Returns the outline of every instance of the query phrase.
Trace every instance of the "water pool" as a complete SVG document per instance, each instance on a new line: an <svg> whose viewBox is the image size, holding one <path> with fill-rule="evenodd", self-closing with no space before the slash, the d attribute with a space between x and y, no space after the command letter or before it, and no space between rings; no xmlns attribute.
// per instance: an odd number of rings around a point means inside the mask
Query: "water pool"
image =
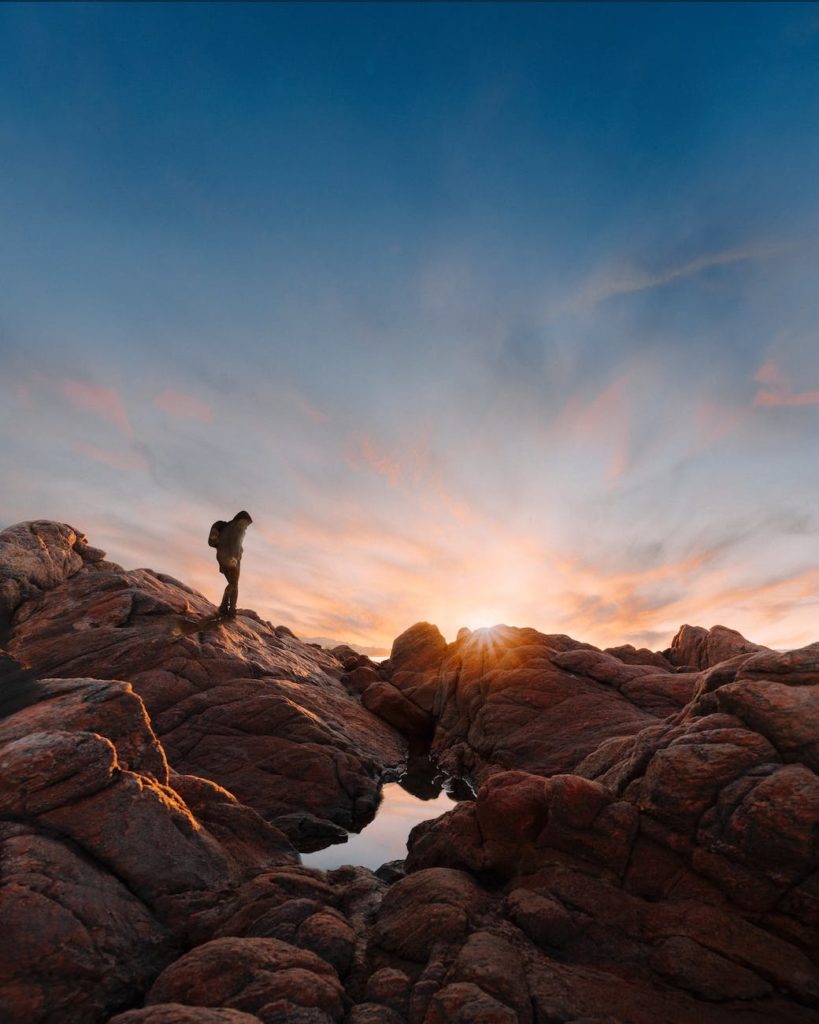
<svg viewBox="0 0 819 1024"><path fill-rule="evenodd" d="M467 782L443 776L428 757L413 757L403 778L398 782L388 782L382 788L382 799L373 821L358 833L349 833L347 842L330 846L318 851L301 854L304 865L330 871L345 864L362 865L374 870L386 862L405 858L408 835L413 827L423 821L434 818L453 809L460 800L475 798Z"/></svg>

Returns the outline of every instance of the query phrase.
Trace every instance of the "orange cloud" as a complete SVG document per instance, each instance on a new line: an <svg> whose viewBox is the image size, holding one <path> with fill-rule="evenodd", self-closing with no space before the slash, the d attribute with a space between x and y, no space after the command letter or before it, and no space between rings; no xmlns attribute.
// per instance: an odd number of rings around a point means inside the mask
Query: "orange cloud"
<svg viewBox="0 0 819 1024"><path fill-rule="evenodd" d="M544 536L543 528L521 530L519 523L486 515L474 506L462 521L449 514L447 501L463 502L462 496L429 492L422 507L405 504L403 492L396 493L397 515L379 519L374 508L352 499L328 506L319 502L297 516L284 509L258 516L246 540L240 603L304 636L322 636L389 648L395 636L417 620L433 621L451 641L462 624L477 627L504 622L569 635L602 646L630 642L663 649L683 621L709 626L719 621L773 647L794 647L816 639L815 616L819 591L819 570L811 569L756 584L743 576L748 566L741 560L727 565L717 546L680 558L612 571L587 559L578 547L571 551L557 536ZM213 520L211 510L198 505L157 508L147 499L132 514L142 517L143 529L134 532L126 524L106 523L99 535L89 522L77 523L117 561L148 565L176 576L218 602L224 585L203 541L200 526ZM87 447L84 454L120 469L136 468L135 457Z"/></svg>
<svg viewBox="0 0 819 1024"><path fill-rule="evenodd" d="M815 605L819 591L819 569L799 570L772 581L743 583L735 580L736 570L720 564L713 552L706 550L681 561L659 565L649 569L610 574L589 565L562 563L561 580L568 587L559 599L554 625L574 636L604 646L628 642L664 647L683 621L709 625L719 622L738 629L753 640L775 647L795 647L815 640Z"/></svg>
<svg viewBox="0 0 819 1024"><path fill-rule="evenodd" d="M809 406L819 404L819 390L815 390L796 393L789 393L773 392L760 390L755 397L753 405L760 406Z"/></svg>
<svg viewBox="0 0 819 1024"><path fill-rule="evenodd" d="M757 392L753 401L754 406L763 407L773 407L786 406L793 407L819 405L819 390L812 390L797 392L793 391L790 380L774 360L767 360L757 371L753 379L763 385Z"/></svg>
<svg viewBox="0 0 819 1024"><path fill-rule="evenodd" d="M74 379L65 379L58 384L60 391L65 399L75 408L96 415L113 423L129 437L134 434L128 418L123 401L117 389L101 387L87 382Z"/></svg>
<svg viewBox="0 0 819 1024"><path fill-rule="evenodd" d="M213 412L211 407L203 401L187 393L167 389L157 396L153 403L155 407L175 418L195 420L204 423L210 423L213 419Z"/></svg>

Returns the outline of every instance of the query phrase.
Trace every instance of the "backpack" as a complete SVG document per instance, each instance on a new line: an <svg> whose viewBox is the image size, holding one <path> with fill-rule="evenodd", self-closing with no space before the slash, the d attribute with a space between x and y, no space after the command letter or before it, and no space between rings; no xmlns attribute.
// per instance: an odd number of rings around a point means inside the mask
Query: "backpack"
<svg viewBox="0 0 819 1024"><path fill-rule="evenodd" d="M218 545L221 532L224 527L228 525L226 521L217 521L211 526L207 544L215 549Z"/></svg>

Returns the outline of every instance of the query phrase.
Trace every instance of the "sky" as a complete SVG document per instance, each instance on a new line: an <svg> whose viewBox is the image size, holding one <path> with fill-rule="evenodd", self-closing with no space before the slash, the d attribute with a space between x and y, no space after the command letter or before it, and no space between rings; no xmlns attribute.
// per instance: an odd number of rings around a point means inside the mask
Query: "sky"
<svg viewBox="0 0 819 1024"><path fill-rule="evenodd" d="M255 519L246 537L239 604L298 632L382 648L416 620L432 621L452 640L459 626L526 625L603 645L629 642L662 650L682 623L727 625L776 648L819 640L819 4L23 4L5 3L0 18L0 527L36 517L69 522L122 565L167 571L218 601L224 583L206 541L210 524L246 508Z"/></svg>

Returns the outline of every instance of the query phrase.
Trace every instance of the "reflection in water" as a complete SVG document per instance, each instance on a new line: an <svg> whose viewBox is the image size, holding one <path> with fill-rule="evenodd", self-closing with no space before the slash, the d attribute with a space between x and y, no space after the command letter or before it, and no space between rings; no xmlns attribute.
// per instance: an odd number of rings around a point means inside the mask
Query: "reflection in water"
<svg viewBox="0 0 819 1024"><path fill-rule="evenodd" d="M466 781L446 776L426 754L416 754L410 757L406 772L399 782L386 783L382 788L381 801L373 821L359 833L350 833L348 842L303 855L302 860L305 865L324 870L330 870L345 864L363 865L374 870L388 861L402 859L406 856L407 837L414 826L423 821L434 818L453 809L456 801L474 799L474 793Z"/></svg>
<svg viewBox="0 0 819 1024"><path fill-rule="evenodd" d="M406 771L400 780L400 785L411 794L423 801L432 801L444 791L455 801L474 799L475 794L467 781L449 776L442 772L428 755L417 754L410 757Z"/></svg>
<svg viewBox="0 0 819 1024"><path fill-rule="evenodd" d="M455 804L450 796L439 788L440 795L433 799L420 799L409 792L398 783L386 783L382 790L382 800L374 820L360 834L351 833L346 843L331 846L322 850L302 855L302 862L307 866L324 870L330 870L345 864L363 865L374 870L385 862L405 858L407 837L412 828L421 821L437 817L453 808Z"/></svg>

